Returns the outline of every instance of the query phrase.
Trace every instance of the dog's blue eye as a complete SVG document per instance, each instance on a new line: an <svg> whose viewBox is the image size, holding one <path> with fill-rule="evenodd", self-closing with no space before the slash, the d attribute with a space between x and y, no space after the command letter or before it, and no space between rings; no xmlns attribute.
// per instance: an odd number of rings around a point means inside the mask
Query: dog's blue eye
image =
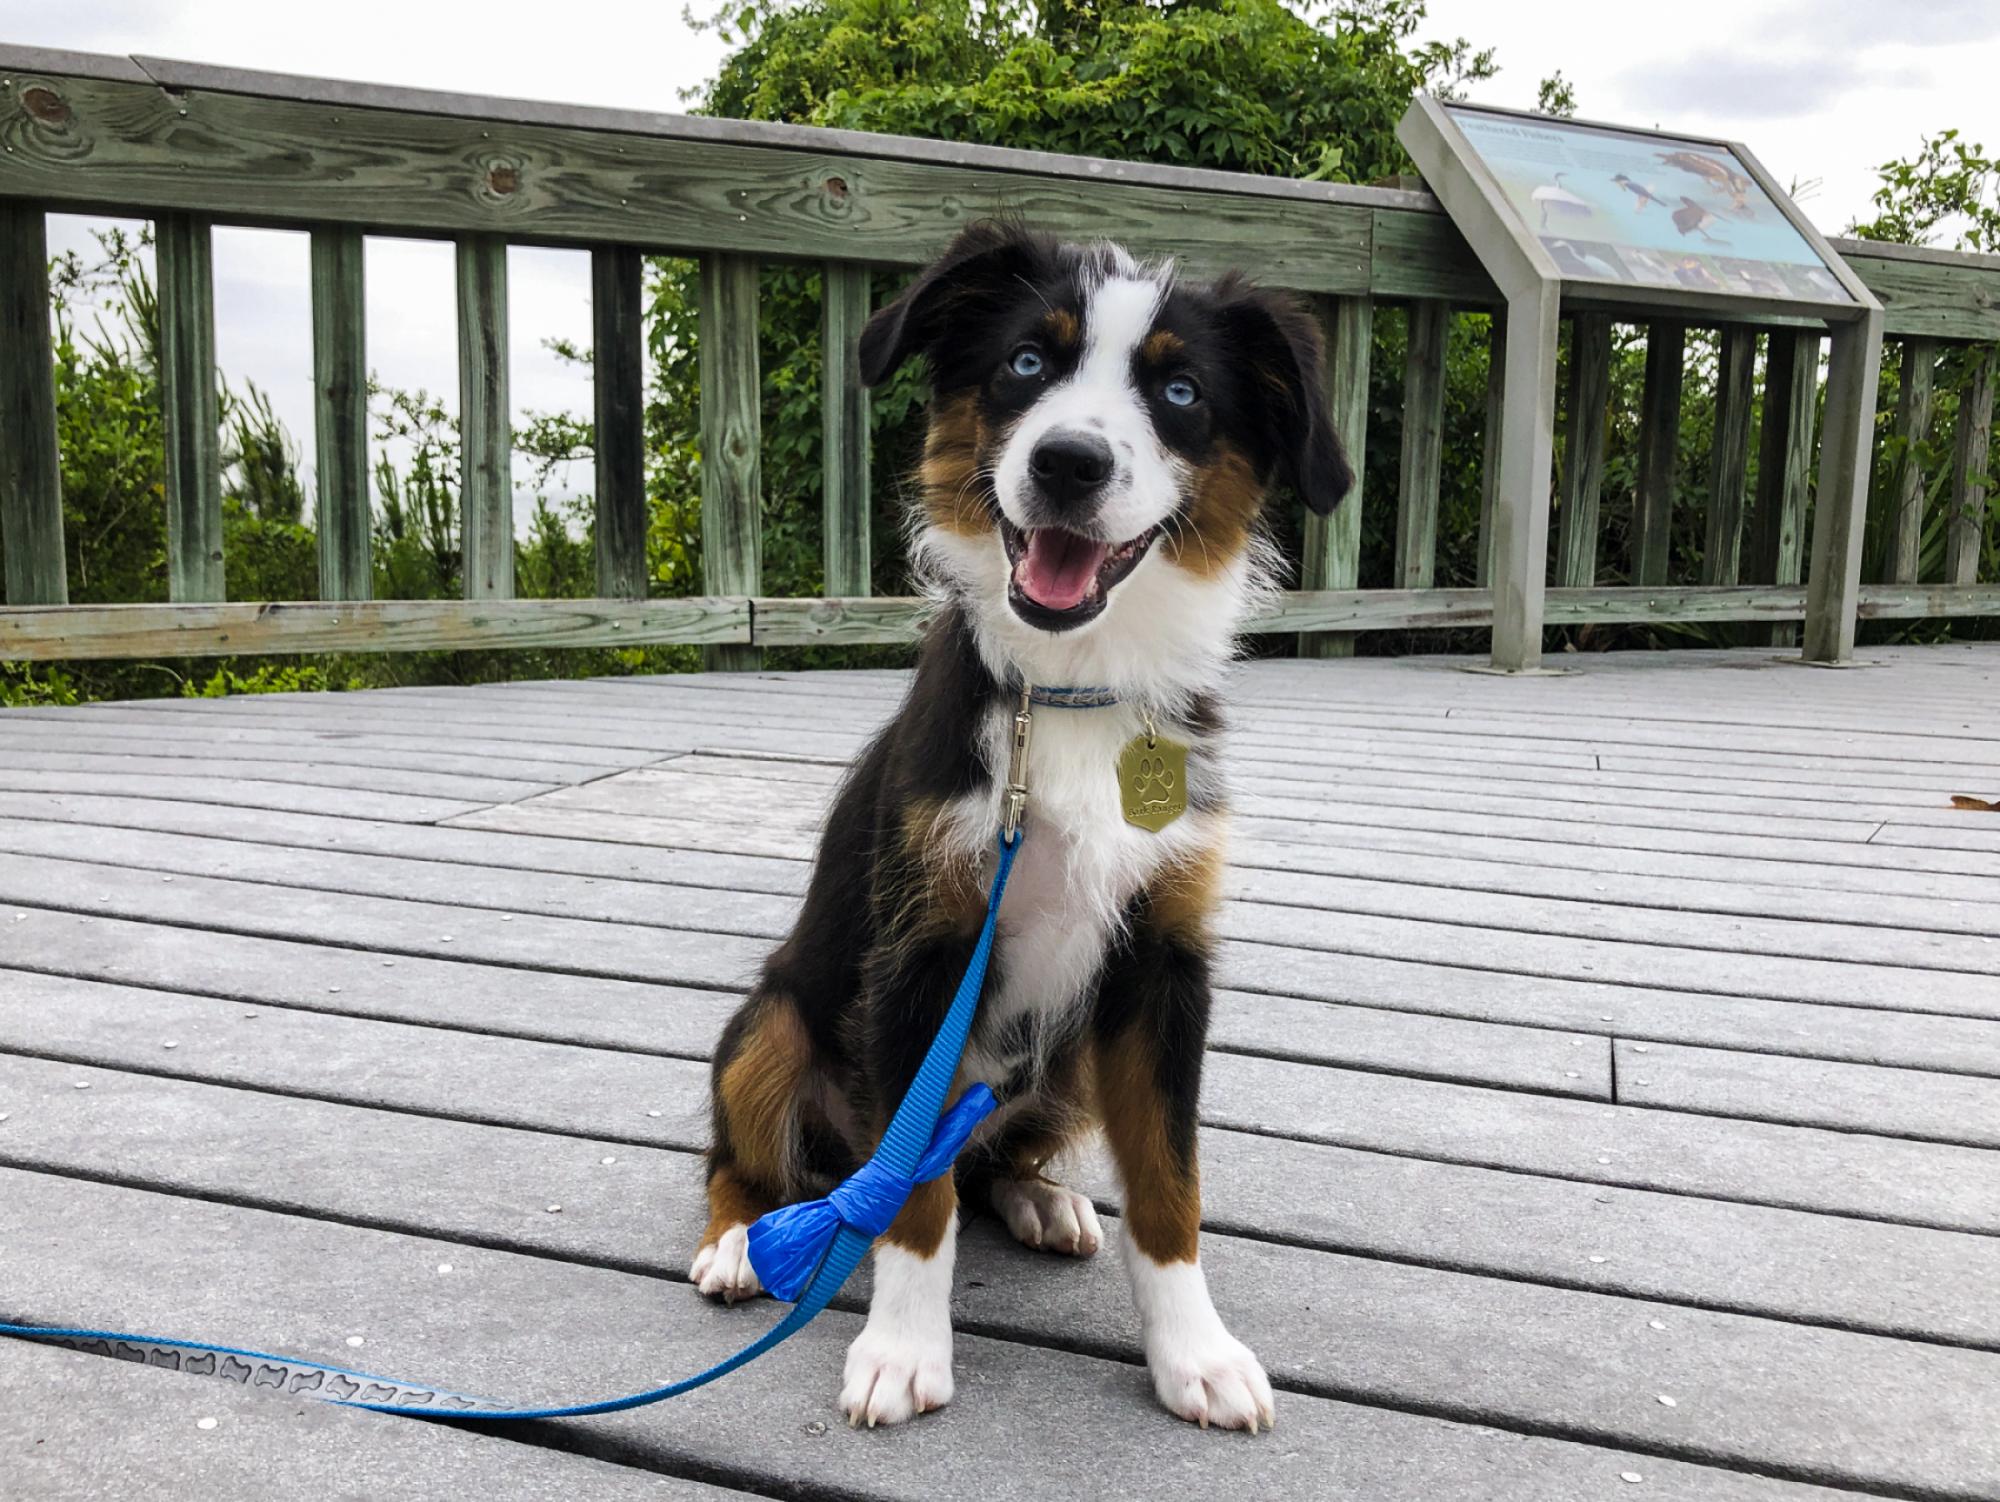
<svg viewBox="0 0 2000 1502"><path fill-rule="evenodd" d="M1185 407L1192 406L1199 398L1198 390L1192 381L1184 378L1177 378L1166 383L1162 393L1166 401L1176 406Z"/></svg>
<svg viewBox="0 0 2000 1502"><path fill-rule="evenodd" d="M1010 359L1009 368L1015 375L1023 377L1032 377L1041 373L1044 366L1043 358L1039 351L1031 347L1023 347L1015 352Z"/></svg>

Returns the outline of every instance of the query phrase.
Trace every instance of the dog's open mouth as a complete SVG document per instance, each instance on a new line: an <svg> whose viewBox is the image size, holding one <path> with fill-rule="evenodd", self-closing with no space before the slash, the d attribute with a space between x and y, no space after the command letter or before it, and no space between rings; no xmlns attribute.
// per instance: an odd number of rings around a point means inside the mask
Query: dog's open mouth
<svg viewBox="0 0 2000 1502"><path fill-rule="evenodd" d="M1121 544L1114 545L1059 528L1020 529L1002 516L999 527L1010 566L1009 603L1028 623L1050 630L1063 630L1090 620L1103 610L1112 589L1135 569L1159 533L1157 525Z"/></svg>

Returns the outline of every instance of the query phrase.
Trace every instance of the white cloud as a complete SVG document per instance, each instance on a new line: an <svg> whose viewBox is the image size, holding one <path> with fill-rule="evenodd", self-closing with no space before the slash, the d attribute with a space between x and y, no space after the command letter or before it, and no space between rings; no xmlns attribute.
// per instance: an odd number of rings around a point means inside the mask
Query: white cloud
<svg viewBox="0 0 2000 1502"><path fill-rule="evenodd" d="M1649 117L1667 122L1697 115L1763 123L1817 114L1831 98L1850 96L1861 89L1902 89L1922 86L1924 70L1909 63L1868 63L1860 53L1841 51L1783 57L1770 53L1722 49L1695 53L1674 62L1650 61L1627 70L1617 81L1632 105Z"/></svg>

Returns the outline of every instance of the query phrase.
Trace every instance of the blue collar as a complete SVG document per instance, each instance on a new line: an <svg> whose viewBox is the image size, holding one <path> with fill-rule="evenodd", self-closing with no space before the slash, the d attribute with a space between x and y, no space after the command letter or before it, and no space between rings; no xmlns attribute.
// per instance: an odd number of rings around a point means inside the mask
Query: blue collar
<svg viewBox="0 0 2000 1502"><path fill-rule="evenodd" d="M1117 691L1107 687L1077 686L1046 686L1036 685L1029 688L1029 699L1032 705L1052 708L1073 709L1087 709L1112 707L1123 701Z"/></svg>

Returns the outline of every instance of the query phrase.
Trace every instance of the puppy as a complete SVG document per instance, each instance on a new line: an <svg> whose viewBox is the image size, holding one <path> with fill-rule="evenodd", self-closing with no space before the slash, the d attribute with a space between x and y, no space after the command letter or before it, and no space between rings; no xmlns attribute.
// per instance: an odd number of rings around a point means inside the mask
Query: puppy
<svg viewBox="0 0 2000 1502"><path fill-rule="evenodd" d="M1103 1239L1090 1199L1044 1175L1045 1164L1088 1132L1101 1129L1125 1191L1122 1243L1158 1399L1183 1419L1254 1431L1274 1418L1268 1377L1215 1313L1198 1258L1197 1104L1210 999L1209 920L1218 898L1226 824L1217 693L1240 623L1270 587L1274 563L1257 525L1268 485L1282 479L1319 513L1331 511L1352 478L1328 419L1317 327L1291 301L1233 278L1195 286L1110 244L1072 247L1005 225L978 225L868 323L859 345L861 374L872 386L915 357L928 366L933 391L913 551L935 603L908 698L856 765L834 803L799 920L726 1030L714 1060L708 1220L691 1271L701 1293L734 1301L761 1291L747 1257L746 1226L769 1209L811 1195L871 1153L931 1042L980 931L1002 818L1014 719L1024 688L1078 690L1034 707L1023 843L1000 914L997 947L956 1090L984 1080L1001 1101L952 1175L920 1187L876 1247L872 1312L849 1352L840 1402L852 1423L896 1423L949 1402L953 1392L950 1290L960 1199L986 1202L1028 1247L1087 1257Z"/></svg>

